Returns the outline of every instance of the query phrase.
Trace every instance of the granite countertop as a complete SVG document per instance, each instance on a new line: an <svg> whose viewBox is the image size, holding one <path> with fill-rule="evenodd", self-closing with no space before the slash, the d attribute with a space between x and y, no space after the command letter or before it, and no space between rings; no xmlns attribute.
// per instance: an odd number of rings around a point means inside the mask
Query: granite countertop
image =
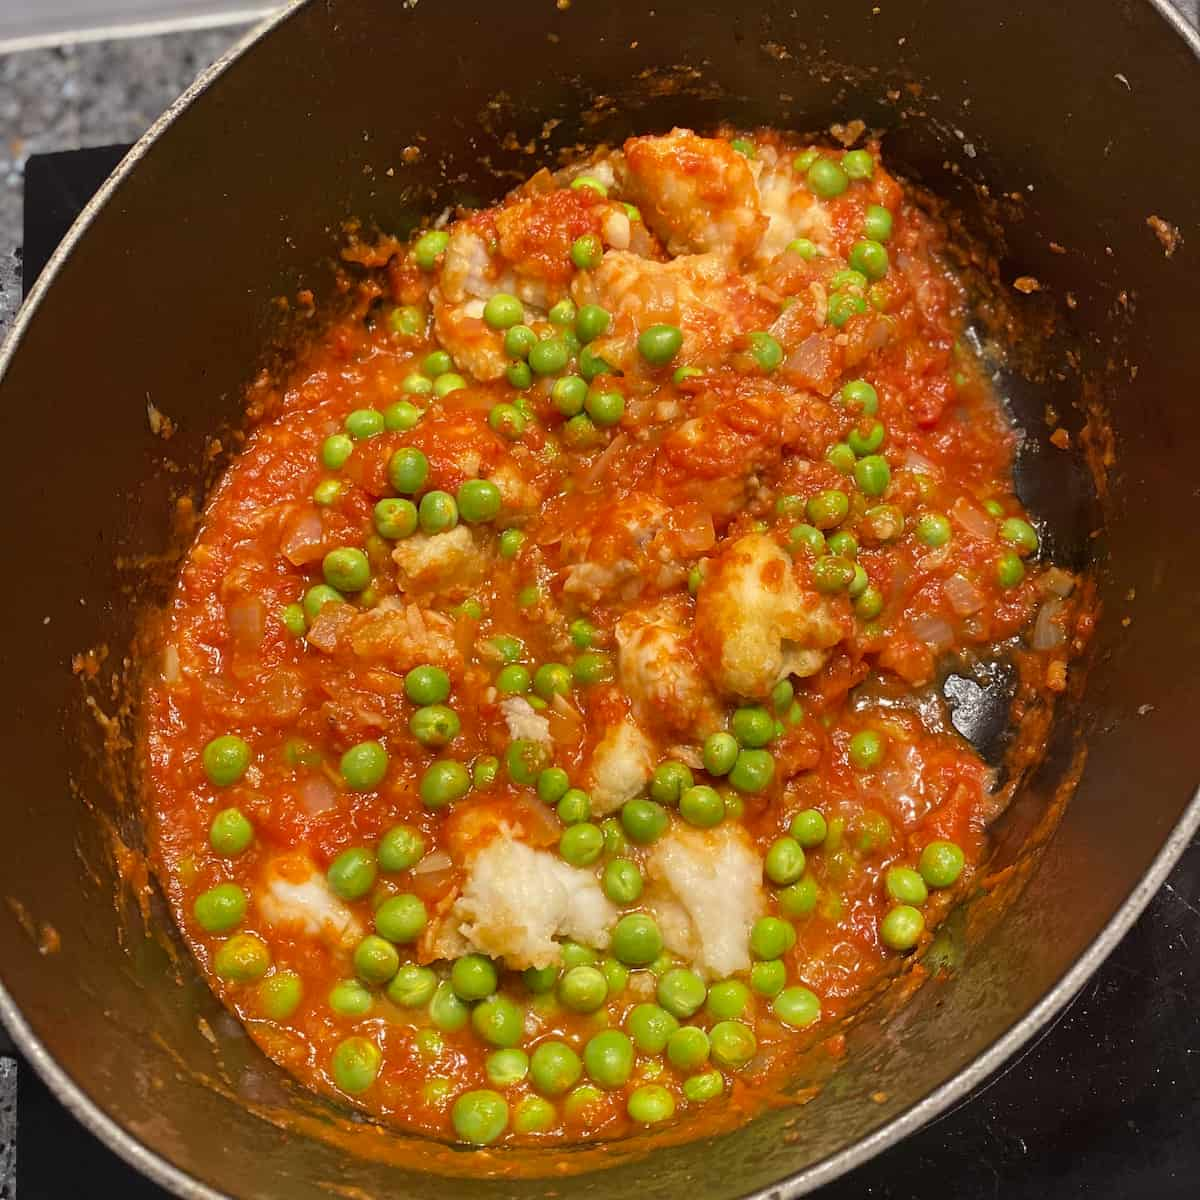
<svg viewBox="0 0 1200 1200"><path fill-rule="evenodd" d="M22 193L24 164L30 154L135 141L192 80L244 32L244 25L23 51L0 56L0 335L7 327L20 301L20 246L22 239Z"/></svg>

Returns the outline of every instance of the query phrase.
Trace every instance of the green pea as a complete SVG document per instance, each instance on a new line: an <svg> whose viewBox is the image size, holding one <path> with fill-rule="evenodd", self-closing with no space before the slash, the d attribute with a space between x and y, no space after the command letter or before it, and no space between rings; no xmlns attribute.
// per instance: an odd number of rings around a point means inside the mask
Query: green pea
<svg viewBox="0 0 1200 1200"><path fill-rule="evenodd" d="M209 780L216 786L229 786L239 781L248 769L251 755L250 747L243 739L235 735L223 735L211 740L204 746L201 757L204 769Z"/></svg>
<svg viewBox="0 0 1200 1200"><path fill-rule="evenodd" d="M1005 589L1010 589L1020 584L1025 577L1025 568L1019 556L1012 552L1006 552L997 559L996 574L997 580Z"/></svg>
<svg viewBox="0 0 1200 1200"><path fill-rule="evenodd" d="M878 395L876 389L869 383L864 380L858 379L849 382L842 387L839 394L839 398L844 405L853 412L862 414L866 416L875 416L878 410Z"/></svg>
<svg viewBox="0 0 1200 1200"><path fill-rule="evenodd" d="M743 747L757 748L766 745L774 735L774 720L764 707L755 706L736 708L731 720L732 734Z"/></svg>
<svg viewBox="0 0 1200 1200"><path fill-rule="evenodd" d="M547 1096L558 1096L566 1092L577 1083L582 1073L582 1064L577 1054L564 1042L552 1040L541 1043L535 1048L530 1058L530 1079L534 1088Z"/></svg>
<svg viewBox="0 0 1200 1200"><path fill-rule="evenodd" d="M210 826L209 841L214 851L228 857L234 857L245 851L253 841L254 831L250 822L238 808L230 807L217 813Z"/></svg>
<svg viewBox="0 0 1200 1200"><path fill-rule="evenodd" d="M247 897L242 888L232 883L224 883L207 890L196 898L193 907L195 919L205 931L211 933L226 932L237 926L244 918L247 906Z"/></svg>
<svg viewBox="0 0 1200 1200"><path fill-rule="evenodd" d="M789 532L789 544L793 554L802 549L815 557L822 555L826 552L826 542L825 535L818 529L811 525L805 523L794 526Z"/></svg>
<svg viewBox="0 0 1200 1200"><path fill-rule="evenodd" d="M374 885L377 872L376 861L370 851L361 847L352 847L339 854L330 865L326 877L329 885L336 895L347 900L356 900L366 895Z"/></svg>
<svg viewBox="0 0 1200 1200"><path fill-rule="evenodd" d="M638 339L638 348L641 355L648 363L657 366L663 366L670 362L679 351L682 345L683 335L679 327L667 324L654 324L643 330Z"/></svg>
<svg viewBox="0 0 1200 1200"><path fill-rule="evenodd" d="M323 560L323 573L327 584L343 593L362 591L370 581L370 565L366 555L362 551L351 548L340 548L327 553Z"/></svg>
<svg viewBox="0 0 1200 1200"><path fill-rule="evenodd" d="M526 1078L529 1068L529 1057L523 1050L511 1047L495 1050L487 1057L485 1065L488 1081L498 1088L506 1088L514 1086Z"/></svg>
<svg viewBox="0 0 1200 1200"><path fill-rule="evenodd" d="M345 419L344 428L353 440L365 440L378 435L384 431L385 425L383 414L374 409L359 409L351 412Z"/></svg>
<svg viewBox="0 0 1200 1200"><path fill-rule="evenodd" d="M417 239L413 248L414 258L419 268L424 271L431 271L435 268L438 257L444 253L449 241L449 234L442 230L433 230L427 232Z"/></svg>
<svg viewBox="0 0 1200 1200"><path fill-rule="evenodd" d="M830 554L819 559L813 564L812 573L813 583L817 590L824 593L832 593L846 589L854 579L854 564L844 558Z"/></svg>
<svg viewBox="0 0 1200 1200"><path fill-rule="evenodd" d="M777 959L791 949L796 940L795 928L788 922L776 917L766 916L757 920L751 929L750 947L755 957L765 960Z"/></svg>
<svg viewBox="0 0 1200 1200"><path fill-rule="evenodd" d="M483 319L490 328L497 330L505 330L518 323L523 315L523 307L519 299L507 293L499 292L488 299L483 312Z"/></svg>
<svg viewBox="0 0 1200 1200"><path fill-rule="evenodd" d="M739 751L736 761L728 777L729 781L738 791L748 793L757 793L769 786L774 776L775 764L774 759L769 752L759 749L744 749Z"/></svg>
<svg viewBox="0 0 1200 1200"><path fill-rule="evenodd" d="M851 180L869 180L873 175L875 167L874 159L870 152L864 149L858 149L845 152L842 158L842 168Z"/></svg>
<svg viewBox="0 0 1200 1200"><path fill-rule="evenodd" d="M326 584L319 584L307 589L303 599L303 610L310 621L315 621L321 610L327 604L333 602L341 602L345 599L336 589Z"/></svg>
<svg viewBox="0 0 1200 1200"><path fill-rule="evenodd" d="M528 420L524 413L514 405L506 403L500 403L493 406L489 412L488 419L489 428L510 440L515 440L521 437L527 426Z"/></svg>
<svg viewBox="0 0 1200 1200"><path fill-rule="evenodd" d="M321 458L323 465L330 470L339 470L343 467L353 451L353 440L345 434L338 433L329 437L322 444Z"/></svg>
<svg viewBox="0 0 1200 1200"><path fill-rule="evenodd" d="M628 986L630 974L629 968L622 964L612 957L606 957L599 966L604 976L610 997L619 994Z"/></svg>
<svg viewBox="0 0 1200 1200"><path fill-rule="evenodd" d="M450 743L460 733L461 725L459 717L452 709L442 705L423 706L416 710L410 719L409 725L410 731L419 743L427 747L440 748Z"/></svg>
<svg viewBox="0 0 1200 1200"><path fill-rule="evenodd" d="M710 1041L708 1035L697 1026L683 1026L675 1031L668 1040L666 1051L668 1059L673 1066L682 1071L694 1070L707 1062L710 1054Z"/></svg>
<svg viewBox="0 0 1200 1200"><path fill-rule="evenodd" d="M554 1106L542 1097L535 1095L527 1095L518 1104L513 1114L513 1130L518 1133L529 1133L544 1132L552 1126L556 1117Z"/></svg>
<svg viewBox="0 0 1200 1200"><path fill-rule="evenodd" d="M430 1019L437 1028L445 1032L455 1032L465 1027L470 1017L470 1010L467 1003L457 993L453 983L446 981L438 985L429 1006Z"/></svg>
<svg viewBox="0 0 1200 1200"><path fill-rule="evenodd" d="M459 488L457 498L458 510L464 521L474 524L492 520L500 513L502 502L501 493L496 484L488 480L475 479L467 481Z"/></svg>
<svg viewBox="0 0 1200 1200"><path fill-rule="evenodd" d="M555 805L567 794L570 789L569 777L566 771L557 767L548 767L540 772L537 779L536 786L539 798L548 805Z"/></svg>
<svg viewBox="0 0 1200 1200"><path fill-rule="evenodd" d="M586 304L579 309L574 325L575 331L581 343L586 344L603 335L608 329L611 323L611 314L601 306L596 304Z"/></svg>
<svg viewBox="0 0 1200 1200"><path fill-rule="evenodd" d="M853 578L847 588L847 593L851 598L855 598L862 594L870 585L869 577L862 565L855 562Z"/></svg>
<svg viewBox="0 0 1200 1200"><path fill-rule="evenodd" d="M460 374L452 372L444 372L436 377L433 382L433 394L439 398L443 398L451 392L465 388L467 384L465 378Z"/></svg>
<svg viewBox="0 0 1200 1200"><path fill-rule="evenodd" d="M421 801L426 808L435 809L444 807L463 797L470 788L470 776L464 764L454 760L444 759L436 761L429 766L421 777L418 790Z"/></svg>
<svg viewBox="0 0 1200 1200"><path fill-rule="evenodd" d="M724 1090L724 1079L720 1071L712 1070L692 1076L683 1082L682 1088L685 1098L691 1103L702 1103L720 1096Z"/></svg>
<svg viewBox="0 0 1200 1200"><path fill-rule="evenodd" d="M819 493L809 499L806 506L806 514L811 525L818 530L826 530L834 528L844 521L849 511L849 500L845 492L833 488Z"/></svg>
<svg viewBox="0 0 1200 1200"><path fill-rule="evenodd" d="M365 982L371 984L384 984L394 976L400 965L398 953L393 945L382 937L372 934L364 938L356 947L353 957L353 963L358 976Z"/></svg>
<svg viewBox="0 0 1200 1200"><path fill-rule="evenodd" d="M375 912L375 927L379 935L393 943L406 944L413 942L420 936L427 923L427 913L423 901L413 894L400 894L387 898Z"/></svg>
<svg viewBox="0 0 1200 1200"><path fill-rule="evenodd" d="M508 1104L500 1094L489 1089L477 1089L462 1093L456 1100L451 1111L451 1120L455 1133L460 1141L473 1145L488 1146L503 1134L508 1125L509 1117Z"/></svg>
<svg viewBox="0 0 1200 1200"><path fill-rule="evenodd" d="M912 949L920 939L925 927L924 917L917 908L904 904L897 904L886 914L880 924L879 930L880 938L888 948L898 951L906 951Z"/></svg>
<svg viewBox="0 0 1200 1200"><path fill-rule="evenodd" d="M644 883L640 869L633 860L617 857L606 864L602 881L603 889L607 897L616 904L626 905L636 902L642 894Z"/></svg>
<svg viewBox="0 0 1200 1200"><path fill-rule="evenodd" d="M544 375L558 374L566 367L570 357L570 353L566 344L561 338L549 338L538 342L530 351L528 358L530 367L535 374Z"/></svg>
<svg viewBox="0 0 1200 1200"><path fill-rule="evenodd" d="M814 879L807 875L783 889L776 895L780 912L787 918L797 918L808 915L815 909L819 896L819 889Z"/></svg>
<svg viewBox="0 0 1200 1200"><path fill-rule="evenodd" d="M855 599L854 604L855 614L864 621L874 620L882 611L884 606L883 594L875 587L869 586Z"/></svg>
<svg viewBox="0 0 1200 1200"><path fill-rule="evenodd" d="M1039 537L1033 526L1023 519L1013 517L1003 521L1000 528L1000 540L1011 546L1019 556L1025 557L1036 553L1039 547Z"/></svg>
<svg viewBox="0 0 1200 1200"><path fill-rule="evenodd" d="M307 632L307 621L303 606L297 603L292 603L283 607L280 613L280 618L287 632L294 637L301 637Z"/></svg>
<svg viewBox="0 0 1200 1200"><path fill-rule="evenodd" d="M431 535L447 531L455 527L458 522L458 509L455 499L449 493L439 490L434 490L426 493L421 499L418 509L418 519L421 530L425 533Z"/></svg>
<svg viewBox="0 0 1200 1200"><path fill-rule="evenodd" d="M691 825L702 828L709 828L717 825L723 820L726 813L726 804L721 795L712 788L705 785L695 785L685 790L680 797L679 804L680 816Z"/></svg>
<svg viewBox="0 0 1200 1200"><path fill-rule="evenodd" d="M506 366L505 373L506 380L514 389L521 390L528 389L532 384L532 373L527 363L523 361L513 361Z"/></svg>
<svg viewBox="0 0 1200 1200"><path fill-rule="evenodd" d="M522 978L527 990L534 994L544 994L553 990L557 981L559 973L557 966L551 965L543 968L531 967L522 972Z"/></svg>
<svg viewBox="0 0 1200 1200"><path fill-rule="evenodd" d="M584 618L579 618L572 621L568 628L568 634L572 643L576 648L584 650L591 646L595 639L596 631L593 625Z"/></svg>
<svg viewBox="0 0 1200 1200"><path fill-rule="evenodd" d="M245 983L257 981L265 975L271 964L270 951L261 938L251 933L239 933L226 940L212 959L214 973L223 980L234 983Z"/></svg>
<svg viewBox="0 0 1200 1200"><path fill-rule="evenodd" d="M559 412L566 417L573 417L582 413L588 393L588 384L580 375L567 375L556 380L551 392L552 401Z"/></svg>
<svg viewBox="0 0 1200 1200"><path fill-rule="evenodd" d="M456 996L461 1000L468 1002L482 999L490 995L496 990L498 979L496 968L490 959L480 954L469 954L455 960L451 969L450 982Z"/></svg>
<svg viewBox="0 0 1200 1200"><path fill-rule="evenodd" d="M581 270L589 270L598 266L602 258L603 248L599 237L593 234L585 234L576 239L573 243L570 252L571 260L575 267Z"/></svg>
<svg viewBox="0 0 1200 1200"><path fill-rule="evenodd" d="M394 540L410 537L416 530L418 525L418 514L416 506L409 500L401 498L386 498L377 502L373 511L373 521L376 532L382 537Z"/></svg>
<svg viewBox="0 0 1200 1200"><path fill-rule="evenodd" d="M723 732L716 732L709 735L703 743L702 758L705 770L715 776L725 776L732 768L738 755L738 743L733 735Z"/></svg>
<svg viewBox="0 0 1200 1200"><path fill-rule="evenodd" d="M965 864L965 855L961 848L953 842L942 840L937 840L930 843L923 849L918 865L920 874L926 884L934 888L944 888L952 886L958 879Z"/></svg>
<svg viewBox="0 0 1200 1200"><path fill-rule="evenodd" d="M593 388L588 391L585 401L585 406L588 416L597 427L607 427L619 423L624 413L625 401L623 394L615 389L599 390Z"/></svg>
<svg viewBox="0 0 1200 1200"><path fill-rule="evenodd" d="M576 306L569 298L565 298L553 304L548 313L548 318L552 324L561 327L571 326L576 319Z"/></svg>
<svg viewBox="0 0 1200 1200"><path fill-rule="evenodd" d="M445 1040L439 1031L433 1028L424 1028L417 1031L413 1039L414 1044L421 1055L426 1058L434 1058L440 1055L445 1049Z"/></svg>
<svg viewBox="0 0 1200 1200"><path fill-rule="evenodd" d="M291 1017L299 1006L303 997L303 986L301 978L296 972L288 970L277 970L260 984L257 993L258 1008L262 1015L271 1020L281 1022Z"/></svg>
<svg viewBox="0 0 1200 1200"><path fill-rule="evenodd" d="M676 1106L675 1098L665 1087L655 1084L645 1084L636 1088L630 1095L627 1102L627 1112L631 1119L642 1124L656 1124L670 1119L674 1114Z"/></svg>
<svg viewBox="0 0 1200 1200"><path fill-rule="evenodd" d="M671 1036L679 1027L678 1019L657 1004L643 1003L633 1007L626 1020L626 1027L638 1049L647 1054L654 1055L660 1054L666 1047Z"/></svg>
<svg viewBox="0 0 1200 1200"><path fill-rule="evenodd" d="M756 1039L750 1027L741 1021L727 1020L716 1023L710 1031L711 1051L712 1060L720 1066L733 1069L739 1068L750 1062L757 1050Z"/></svg>
<svg viewBox="0 0 1200 1200"><path fill-rule="evenodd" d="M579 655L571 667L573 677L577 682L586 686L609 681L613 678L613 666L611 658L605 654L597 652L588 652Z"/></svg>
<svg viewBox="0 0 1200 1200"><path fill-rule="evenodd" d="M335 503L343 492L342 484L334 479L328 479L320 482L312 493L313 502L322 507L326 507Z"/></svg>
<svg viewBox="0 0 1200 1200"><path fill-rule="evenodd" d="M871 239L865 239L855 242L847 258L851 268L859 272L870 280L881 280L887 273L890 266L888 252L881 242Z"/></svg>
<svg viewBox="0 0 1200 1200"><path fill-rule="evenodd" d="M640 845L650 844L662 836L667 827L668 819L666 811L656 802L644 799L634 799L626 803L621 810L621 820L623 828L630 839Z"/></svg>
<svg viewBox="0 0 1200 1200"><path fill-rule="evenodd" d="M915 530L917 538L926 545L936 548L944 545L951 539L951 527L949 521L944 515L937 513L926 513L918 520Z"/></svg>
<svg viewBox="0 0 1200 1200"><path fill-rule="evenodd" d="M587 965L579 965L571 968L562 975L558 985L558 996L562 1004L571 1011L582 1013L595 1012L604 1005L608 994L607 982L602 971L595 966Z"/></svg>
<svg viewBox="0 0 1200 1200"><path fill-rule="evenodd" d="M836 292L829 296L827 307L827 317L829 324L836 328L841 328L852 317L866 311L866 302L862 297L844 292Z"/></svg>
<svg viewBox="0 0 1200 1200"><path fill-rule="evenodd" d="M828 835L827 821L817 809L807 809L796 814L789 827L789 833L803 848L810 848L823 843Z"/></svg>
<svg viewBox="0 0 1200 1200"><path fill-rule="evenodd" d="M529 691L532 685L531 675L528 668L520 664L510 664L502 668L496 678L496 687L501 694L512 695L523 695Z"/></svg>
<svg viewBox="0 0 1200 1200"><path fill-rule="evenodd" d="M643 913L630 913L619 919L612 932L611 945L612 952L619 962L631 966L646 966L655 961L663 950L662 934L653 918Z"/></svg>
<svg viewBox="0 0 1200 1200"><path fill-rule="evenodd" d="M516 662L521 658L525 651L524 645L520 639L508 634L499 634L489 640L488 646L502 662L506 664Z"/></svg>
<svg viewBox="0 0 1200 1200"><path fill-rule="evenodd" d="M749 350L756 363L765 371L769 372L775 370L783 360L783 349L779 342L771 334L764 331L758 331L748 334Z"/></svg>
<svg viewBox="0 0 1200 1200"><path fill-rule="evenodd" d="M804 850L798 841L788 835L777 839L770 847L765 859L764 868L767 878L774 884L785 886L796 882L803 875L806 863Z"/></svg>
<svg viewBox="0 0 1200 1200"><path fill-rule="evenodd" d="M388 753L378 741L371 740L357 744L346 751L342 756L340 762L340 772L346 784L351 790L359 792L371 791L379 785L385 777L389 763Z"/></svg>
<svg viewBox="0 0 1200 1200"><path fill-rule="evenodd" d="M784 1024L794 1028L805 1028L819 1020L821 1015L821 1004L819 998L810 990L801 986L794 986L785 989L775 997L772 1007L775 1016Z"/></svg>
<svg viewBox="0 0 1200 1200"><path fill-rule="evenodd" d="M746 985L738 980L731 979L715 983L709 990L705 1008L709 1016L716 1020L731 1019L741 1017L745 1011L750 998L750 992Z"/></svg>
<svg viewBox="0 0 1200 1200"><path fill-rule="evenodd" d="M702 979L695 973L685 968L673 968L665 973L658 981L657 990L657 999L660 1006L675 1017L682 1020L693 1016L704 1003L707 993L706 987Z"/></svg>
<svg viewBox="0 0 1200 1200"><path fill-rule="evenodd" d="M571 825L561 835L559 845L559 853L564 860L573 866L580 867L591 865L599 859L603 851L604 843L603 832L595 825L585 821Z"/></svg>
<svg viewBox="0 0 1200 1200"><path fill-rule="evenodd" d="M401 391L407 395L417 395L426 396L432 394L433 388L431 380L421 374L413 372L406 376L401 383Z"/></svg>
<svg viewBox="0 0 1200 1200"><path fill-rule="evenodd" d="M505 762L508 773L513 782L521 786L535 786L539 775L549 763L550 749L540 742L524 739L518 739L509 744L505 754Z"/></svg>
<svg viewBox="0 0 1200 1200"><path fill-rule="evenodd" d="M425 327L425 318L420 308L412 305L393 306L387 317L389 329L393 332L402 335L412 337L421 333Z"/></svg>
<svg viewBox="0 0 1200 1200"><path fill-rule="evenodd" d="M752 989L760 995L771 997L778 995L784 988L786 981L786 966L780 959L755 962L751 968L750 981Z"/></svg>
<svg viewBox="0 0 1200 1200"><path fill-rule="evenodd" d="M857 462L854 469L855 480L862 493L871 496L879 496L885 492L890 481L890 470L885 459L878 455L868 455Z"/></svg>
<svg viewBox="0 0 1200 1200"><path fill-rule="evenodd" d="M886 743L884 737L874 730L861 730L851 737L848 751L851 764L856 770L865 771L873 769L882 763L886 753Z"/></svg>
<svg viewBox="0 0 1200 1200"><path fill-rule="evenodd" d="M437 977L431 969L414 963L402 964L387 986L387 994L389 999L400 1007L409 1008L423 1007L430 1002L438 985Z"/></svg>
<svg viewBox="0 0 1200 1200"><path fill-rule="evenodd" d="M865 214L864 231L867 237L881 243L889 240L892 234L893 226L893 217L889 210L882 206L873 204L868 207Z"/></svg>
<svg viewBox="0 0 1200 1200"><path fill-rule="evenodd" d="M382 836L377 849L378 865L385 871L396 872L408 869L417 863L424 855L426 846L424 837L418 830L410 826L401 824L392 827Z"/></svg>
<svg viewBox="0 0 1200 1200"><path fill-rule="evenodd" d="M423 488L429 473L429 464L424 452L412 447L403 447L394 452L389 461L388 468L389 482L395 491L405 494L415 494Z"/></svg>
<svg viewBox="0 0 1200 1200"><path fill-rule="evenodd" d="M445 670L439 667L426 664L411 669L405 676L405 692L409 700L419 705L441 704L449 697L451 685L449 676Z"/></svg>
<svg viewBox="0 0 1200 1200"><path fill-rule="evenodd" d="M332 1057L331 1068L336 1085L343 1091L352 1095L361 1094L370 1088L377 1078L383 1058L378 1047L366 1037L354 1036L339 1042Z"/></svg>
<svg viewBox="0 0 1200 1200"><path fill-rule="evenodd" d="M472 1011L471 1018L473 1029L483 1041L491 1045L508 1048L516 1046L523 1036L525 1015L520 1006L502 994L496 994L482 1000Z"/></svg>
<svg viewBox="0 0 1200 1200"><path fill-rule="evenodd" d="M589 794L581 789L571 788L559 799L556 810L562 824L573 826L588 822L591 816L591 802ZM577 837L573 843L575 855L590 854L590 849L593 839L590 832L583 843ZM603 833L595 826L599 840L601 852L603 848ZM563 856L576 865L587 865L587 863L577 862L565 853Z"/></svg>
<svg viewBox="0 0 1200 1200"><path fill-rule="evenodd" d="M634 1060L633 1046L628 1036L617 1030L605 1030L591 1038L585 1046L583 1060L589 1077L597 1084L605 1088L615 1088L623 1086L632 1075Z"/></svg>
<svg viewBox="0 0 1200 1200"><path fill-rule="evenodd" d="M806 181L810 190L822 199L831 199L845 192L849 184L849 179L844 169L830 158L817 157L806 170Z"/></svg>
<svg viewBox="0 0 1200 1200"><path fill-rule="evenodd" d="M667 761L659 765L655 770L651 781L650 790L651 798L660 804L669 805L676 805L684 791L693 786L694 780L691 770L684 764L676 761Z"/></svg>
<svg viewBox="0 0 1200 1200"><path fill-rule="evenodd" d="M928 897L928 889L925 881L919 872L911 868L898 866L888 869L885 878L886 893L893 899L904 904L917 905L925 903Z"/></svg>
<svg viewBox="0 0 1200 1200"><path fill-rule="evenodd" d="M537 343L537 336L527 325L516 324L507 330L504 340L504 351L512 360L524 360L532 349Z"/></svg>

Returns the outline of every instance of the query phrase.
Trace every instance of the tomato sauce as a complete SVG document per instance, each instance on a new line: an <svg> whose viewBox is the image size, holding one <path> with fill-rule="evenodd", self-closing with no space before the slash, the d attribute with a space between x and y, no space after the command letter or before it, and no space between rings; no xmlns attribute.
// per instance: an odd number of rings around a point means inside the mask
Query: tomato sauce
<svg viewBox="0 0 1200 1200"><path fill-rule="evenodd" d="M160 663L145 687L146 805L155 873L209 983L267 1053L305 1083L409 1131L484 1145L617 1138L642 1125L701 1123L714 1106L754 1107L779 1083L795 1050L836 1034L836 1024L903 955L919 952L952 899L969 888L997 809L992 772L944 719L931 687L947 663L1006 654L1020 661L1024 704L1051 699L1064 683L1074 580L1041 558L1037 528L1012 491L1013 431L968 340L965 291L945 264L944 229L883 169L876 144L844 154L767 131L734 141L673 130L535 177L500 203L398 246L374 287L307 352L285 386L255 395L257 421L208 503L162 624ZM644 1027L649 1005L676 1034L663 1048ZM643 962L629 914L654 927Z"/></svg>

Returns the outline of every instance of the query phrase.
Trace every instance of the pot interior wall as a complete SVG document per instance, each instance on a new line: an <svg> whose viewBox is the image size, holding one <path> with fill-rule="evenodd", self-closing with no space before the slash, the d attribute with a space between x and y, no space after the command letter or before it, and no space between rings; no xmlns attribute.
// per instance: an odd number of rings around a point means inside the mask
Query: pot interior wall
<svg viewBox="0 0 1200 1200"><path fill-rule="evenodd" d="M766 3L737 10L716 0L660 0L653 8L516 1L501 13L480 3L403 6L386 0L322 0L298 10L227 70L146 153L56 274L0 381L0 407L12 455L0 482L2 542L32 569L5 589L1 661L11 696L3 731L9 837L0 846L3 891L60 934L61 950L44 956L17 920L0 919L3 982L36 1035L79 1088L129 1134L187 1173L230 1195L325 1197L331 1184L370 1195L444 1196L447 1184L419 1171L381 1166L247 1117L239 1102L286 1104L287 1085L157 939L122 941L105 843L106 820L125 822L86 736L72 654L103 643L117 663L130 640L142 574L119 564L168 544L171 494L200 480L209 435L237 418L240 397L278 317L272 300L307 282L325 288L341 222L355 215L400 232L433 206L493 197L560 147L673 125L772 124L811 130L854 117L888 130L886 151L915 177L975 208L973 179L1023 199L1003 206L1001 276L1034 275L1066 314L1077 361L1105 389L1119 458L1107 477L1105 537L1092 538L1093 511L1060 486L1042 428L1031 427L1029 479L1059 535L1097 560L1104 610L1086 702L1066 706L1051 754L1018 803L1025 813L1045 807L1072 758L1073 730L1086 725L1091 755L1079 790L1029 887L962 966L892 1021L865 1021L853 1032L847 1066L804 1111L776 1111L712 1142L675 1147L563 1183L489 1181L496 1157L461 1159L481 1197L570 1189L577 1196L730 1196L772 1184L856 1143L942 1085L1039 1003L1130 895L1188 804L1199 773L1188 739L1200 701L1199 559L1179 551L1191 539L1200 353L1192 326L1200 305L1200 189L1187 174L1200 159L1200 125L1177 118L1200 110L1200 72L1186 43L1152 5L1069 3ZM1065 360L1045 388L1067 423L1082 377ZM1153 214L1182 228L1184 241L1170 258L1146 223ZM147 428L147 399L175 420L177 435L165 443ZM538 137L548 118L560 122L532 154L506 147Z"/></svg>

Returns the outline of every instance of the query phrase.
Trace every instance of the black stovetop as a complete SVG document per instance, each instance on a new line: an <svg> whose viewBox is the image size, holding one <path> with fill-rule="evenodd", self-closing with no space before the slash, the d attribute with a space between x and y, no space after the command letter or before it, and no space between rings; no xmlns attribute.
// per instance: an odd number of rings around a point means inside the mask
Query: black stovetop
<svg viewBox="0 0 1200 1200"><path fill-rule="evenodd" d="M1131 932L1057 1023L1018 1058L951 1112L821 1192L822 1200L922 1200L935 1195L956 1200L1137 1200L1194 1200L1200 1193L1200 842L1197 838ZM17 1064L17 1194L21 1200L60 1200L82 1196L119 1197L123 1200L166 1200L166 1194L127 1167L61 1108L29 1068ZM80 208L124 151L118 147L31 157L25 173L24 285L27 291ZM3 1091L10 1075L0 1069L0 1117L13 1099ZM12 1151L0 1141L0 1168ZM0 1175L0 1200L10 1198Z"/></svg>

